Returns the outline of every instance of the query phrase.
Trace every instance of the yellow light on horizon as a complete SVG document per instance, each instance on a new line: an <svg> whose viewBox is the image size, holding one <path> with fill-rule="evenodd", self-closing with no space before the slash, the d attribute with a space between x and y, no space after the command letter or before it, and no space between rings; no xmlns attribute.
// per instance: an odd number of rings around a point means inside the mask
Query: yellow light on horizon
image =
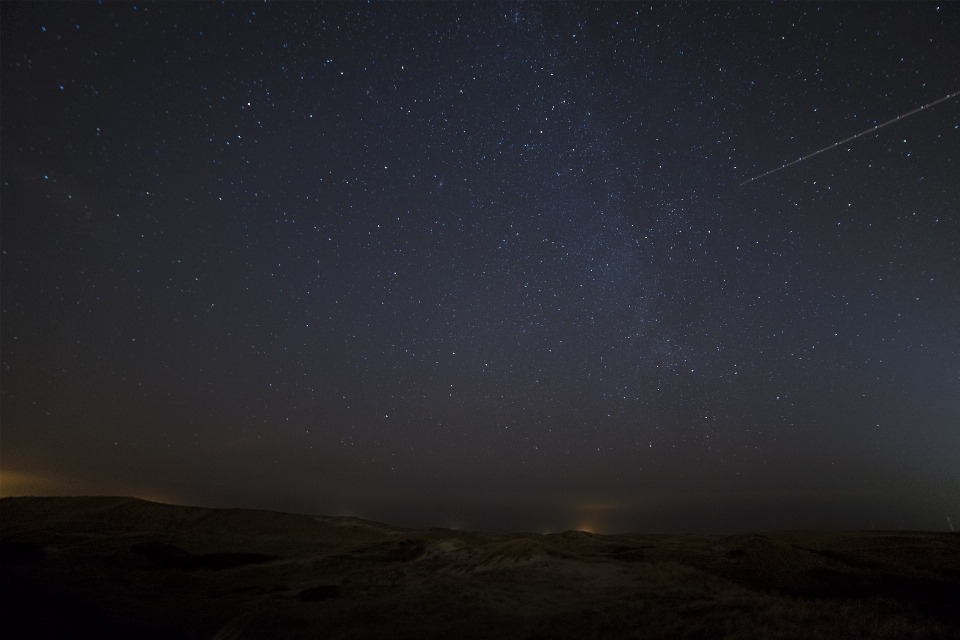
<svg viewBox="0 0 960 640"><path fill-rule="evenodd" d="M33 495L44 496L63 494L65 488L62 480L42 475L6 469L0 469L0 497L29 496Z"/></svg>

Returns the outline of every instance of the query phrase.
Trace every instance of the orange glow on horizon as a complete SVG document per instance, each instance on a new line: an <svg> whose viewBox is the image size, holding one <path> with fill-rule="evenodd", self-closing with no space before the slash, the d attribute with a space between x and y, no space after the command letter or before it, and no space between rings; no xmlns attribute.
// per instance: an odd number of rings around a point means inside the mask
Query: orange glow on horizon
<svg viewBox="0 0 960 640"><path fill-rule="evenodd" d="M62 480L52 477L0 468L0 497L29 496L39 496L62 495L65 489L65 484Z"/></svg>

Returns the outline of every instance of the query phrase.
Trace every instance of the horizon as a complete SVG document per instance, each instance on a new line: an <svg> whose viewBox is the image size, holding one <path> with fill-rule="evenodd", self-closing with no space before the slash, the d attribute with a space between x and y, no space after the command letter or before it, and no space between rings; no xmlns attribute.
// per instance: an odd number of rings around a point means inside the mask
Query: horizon
<svg viewBox="0 0 960 640"><path fill-rule="evenodd" d="M897 517L870 521L868 526L857 526L867 515L858 512L837 519L837 511L849 509L851 500L836 500L825 508L821 496L812 493L805 501L793 500L780 510L773 510L769 501L758 506L758 501L744 500L743 494L731 494L718 502L715 495L701 496L700 508L709 512L691 518L689 497L678 504L666 499L657 507L644 509L634 505L588 505L577 508L554 503L531 514L526 505L485 503L467 505L434 501L415 503L400 501L357 501L353 507L334 507L318 510L310 508L306 502L285 501L266 500L261 504L228 501L192 502L156 495L112 494L106 493L70 494L43 492L29 493L23 484L12 493L6 491L0 474L0 498L101 498L136 499L163 505L207 509L233 509L267 511L285 514L325 517L352 517L393 526L417 529L441 528L461 531L488 532L504 535L526 533L546 535L568 531L579 531L603 535L635 534L650 535L736 535L777 531L955 531L948 516L938 524L933 510L920 508ZM729 515L724 511L732 506L740 518L731 528ZM915 522L925 520L930 526L914 526Z"/></svg>
<svg viewBox="0 0 960 640"><path fill-rule="evenodd" d="M902 532L934 533L939 532L956 533L947 517L947 529L897 528L883 528L872 526L866 529L844 528L784 528L712 532L698 531L662 531L630 530L600 531L590 527L551 527L531 529L487 529L459 526L455 524L443 525L406 525L386 520L378 520L347 512L339 513L321 513L279 510L274 508L241 506L215 506L169 502L155 497L151 498L131 495L0 495L0 499L91 499L136 500L164 506L196 509L217 510L255 511L285 515L325 518L341 518L365 521L391 527L419 530L439 529L469 533L487 533L499 535L555 535L567 532L576 532L604 536L632 535L687 536L705 537L716 536L731 536L785 532L814 532L831 533L856 532L860 533L871 532L881 533Z"/></svg>

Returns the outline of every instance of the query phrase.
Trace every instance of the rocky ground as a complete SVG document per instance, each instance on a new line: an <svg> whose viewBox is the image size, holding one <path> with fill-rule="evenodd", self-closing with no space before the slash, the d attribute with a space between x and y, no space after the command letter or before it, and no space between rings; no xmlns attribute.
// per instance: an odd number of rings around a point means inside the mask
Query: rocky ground
<svg viewBox="0 0 960 640"><path fill-rule="evenodd" d="M252 510L181 507L128 498L7 498L0 500L1 638L12 638L508 638L960 638L960 534L906 531L824 532L781 532L720 536L564 533L499 535L440 529L407 529L354 518L294 515Z"/></svg>

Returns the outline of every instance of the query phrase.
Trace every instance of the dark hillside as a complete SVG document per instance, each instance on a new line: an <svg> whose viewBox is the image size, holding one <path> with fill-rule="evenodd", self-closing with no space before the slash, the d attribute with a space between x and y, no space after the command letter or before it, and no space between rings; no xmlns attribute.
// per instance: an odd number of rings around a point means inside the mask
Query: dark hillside
<svg viewBox="0 0 960 640"><path fill-rule="evenodd" d="M254 510L183 507L127 498L6 498L0 501L0 567L2 571L2 638L136 637L177 638L606 638L827 637L960 638L960 535L943 533L899 531L839 532L774 532L734 536L602 535L579 532L499 535L439 529L407 529L354 518L305 516Z"/></svg>

